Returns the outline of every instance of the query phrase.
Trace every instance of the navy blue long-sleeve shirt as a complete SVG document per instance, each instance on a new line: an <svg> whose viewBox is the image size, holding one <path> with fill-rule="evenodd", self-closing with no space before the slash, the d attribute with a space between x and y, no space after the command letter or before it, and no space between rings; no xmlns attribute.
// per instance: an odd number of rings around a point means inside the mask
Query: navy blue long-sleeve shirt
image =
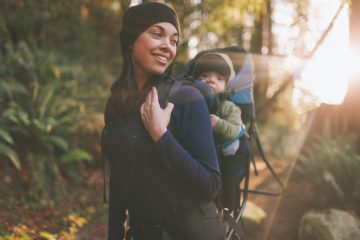
<svg viewBox="0 0 360 240"><path fill-rule="evenodd" d="M107 125L106 152L110 162L110 198L109 221L109 239L122 239L124 234L123 224L125 220L125 209L129 210L131 218L131 224L159 224L169 229L179 227L186 218L186 211L195 207L200 208L214 199L220 187L220 175L215 146L213 140L209 114L206 104L200 92L192 86L183 85L174 97L170 101L175 105L172 114L170 128L156 143L152 140L141 121L140 114L124 117L119 121L115 121Z"/></svg>

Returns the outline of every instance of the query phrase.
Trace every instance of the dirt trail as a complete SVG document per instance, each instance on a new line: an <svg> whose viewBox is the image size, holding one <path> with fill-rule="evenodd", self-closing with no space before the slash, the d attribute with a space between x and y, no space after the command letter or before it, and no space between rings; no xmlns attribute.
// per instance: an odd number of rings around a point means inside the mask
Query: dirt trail
<svg viewBox="0 0 360 240"><path fill-rule="evenodd" d="M283 183L291 170L291 173L284 192L278 197L254 194L249 194L249 200L255 203L263 209L268 214L260 229L254 229L248 230L248 240L298 240L298 228L300 219L303 213L307 211L312 204L312 192L309 183L303 181L292 171L290 162L285 160L277 159L270 159L269 161ZM271 174L262 161L257 161L257 165L259 170L259 175L255 176L251 171L250 186L253 189L261 189L269 191L278 191L280 188L276 181Z"/></svg>

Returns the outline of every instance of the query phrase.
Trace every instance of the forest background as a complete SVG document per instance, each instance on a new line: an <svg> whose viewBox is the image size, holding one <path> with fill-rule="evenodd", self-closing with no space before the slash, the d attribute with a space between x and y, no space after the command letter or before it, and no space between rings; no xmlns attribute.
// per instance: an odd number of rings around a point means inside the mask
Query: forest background
<svg viewBox="0 0 360 240"><path fill-rule="evenodd" d="M106 205L101 205L102 198L100 136L103 125L103 111L111 84L120 73L122 63L119 36L122 15L129 6L140 1L118 0L0 0L0 236L6 239L21 235L25 240L40 236L46 239L61 235L72 239L76 231L97 215L106 212ZM266 152L271 156L288 162L287 179L291 174L297 160L303 159L298 171L310 179L318 176L319 188L327 193L335 189L336 206L350 206L359 214L359 209L355 202L360 200L359 185L360 119L359 96L360 74L349 68L359 69L358 65L352 66L359 59L360 25L360 2L355 0L351 1L331 0L319 5L310 0L207 0L174 0L165 2L174 7L179 13L181 25L181 40L176 61L186 63L199 51L211 48L229 46L234 44L242 46L253 56L255 74L254 93L258 129ZM352 58L346 61L333 54L336 64L345 63L346 71L336 75L339 81L346 84L345 90L330 79L325 79L328 75L315 75L322 80L321 90L327 89L334 98L324 98L320 93L305 84L306 68L323 50L331 38L339 39L345 36L344 41L325 50L331 52L343 45L351 48ZM328 164L317 160L333 154L334 145L341 154L351 156L340 163L343 169L352 169L348 175L323 166ZM322 66L326 69L341 67L322 62ZM319 172L329 173L331 181L326 181ZM346 30L332 38L336 28ZM328 90L333 84L336 90ZM340 19L347 19L344 24Z"/></svg>

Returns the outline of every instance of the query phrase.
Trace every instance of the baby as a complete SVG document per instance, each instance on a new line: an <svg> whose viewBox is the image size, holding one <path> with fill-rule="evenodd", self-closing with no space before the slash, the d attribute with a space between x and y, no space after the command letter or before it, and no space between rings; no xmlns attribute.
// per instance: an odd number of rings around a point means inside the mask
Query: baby
<svg viewBox="0 0 360 240"><path fill-rule="evenodd" d="M241 118L241 111L239 107L224 97L220 97L218 106L214 114L210 114L211 123L213 128L215 139L221 149L223 155L227 156L235 154L239 147L239 141L238 136L240 132L242 123ZM193 73L194 78L208 84L211 90L212 94L218 94L224 92L228 81L235 77L235 73L232 61L227 54L214 52L213 53L209 53L204 55L199 58L194 66Z"/></svg>

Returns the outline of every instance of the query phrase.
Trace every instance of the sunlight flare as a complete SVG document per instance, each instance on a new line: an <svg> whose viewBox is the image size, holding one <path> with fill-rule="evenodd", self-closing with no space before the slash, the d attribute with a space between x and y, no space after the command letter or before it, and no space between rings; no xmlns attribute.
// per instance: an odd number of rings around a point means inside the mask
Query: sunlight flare
<svg viewBox="0 0 360 240"><path fill-rule="evenodd" d="M349 49L349 15L348 7L345 7L335 22L332 30L325 41L319 49L313 58L308 61L300 74L299 82L298 86L309 93L312 94L318 103L337 104L341 104L346 94L349 82L351 70L354 63L351 57ZM327 4L323 4L323 7L326 8ZM327 5L330 7L335 7L332 5ZM313 19L314 22L317 19Z"/></svg>

